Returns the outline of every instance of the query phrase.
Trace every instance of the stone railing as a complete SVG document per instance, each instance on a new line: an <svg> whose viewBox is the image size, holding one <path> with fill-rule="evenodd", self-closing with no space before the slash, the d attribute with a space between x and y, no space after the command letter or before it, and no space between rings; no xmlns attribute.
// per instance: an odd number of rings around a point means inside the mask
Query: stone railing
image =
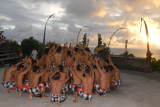
<svg viewBox="0 0 160 107"><path fill-rule="evenodd" d="M112 56L111 57L114 63L118 65L119 68L123 69L127 69L140 71L145 72L151 72L152 71L151 68L151 64L148 62L146 62L146 58L132 57L119 56L114 55Z"/></svg>

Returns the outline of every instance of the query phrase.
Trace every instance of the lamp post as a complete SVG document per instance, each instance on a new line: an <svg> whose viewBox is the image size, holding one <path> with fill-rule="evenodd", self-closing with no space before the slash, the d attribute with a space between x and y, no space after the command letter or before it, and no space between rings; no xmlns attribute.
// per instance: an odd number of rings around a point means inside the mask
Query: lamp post
<svg viewBox="0 0 160 107"><path fill-rule="evenodd" d="M77 40L76 44L78 44L78 40L80 33L81 32L83 28L87 27L91 27L89 26L85 26L81 27L79 31L77 36Z"/></svg>
<svg viewBox="0 0 160 107"><path fill-rule="evenodd" d="M43 43L43 52L44 54L45 45L45 41L46 29L47 24L49 20L53 15L54 17L54 14L53 14L49 16L46 22L44 30Z"/></svg>

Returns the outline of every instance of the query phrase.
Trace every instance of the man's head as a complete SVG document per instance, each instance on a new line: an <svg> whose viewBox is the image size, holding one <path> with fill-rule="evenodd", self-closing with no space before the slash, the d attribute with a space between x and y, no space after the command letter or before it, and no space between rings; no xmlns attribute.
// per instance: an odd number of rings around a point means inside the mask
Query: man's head
<svg viewBox="0 0 160 107"><path fill-rule="evenodd" d="M79 48L75 48L74 51L77 52L79 51Z"/></svg>
<svg viewBox="0 0 160 107"><path fill-rule="evenodd" d="M32 58L32 65L36 65L36 60L33 60Z"/></svg>
<svg viewBox="0 0 160 107"><path fill-rule="evenodd" d="M103 67L107 73L109 70L108 66L103 66Z"/></svg>
<svg viewBox="0 0 160 107"><path fill-rule="evenodd" d="M85 48L86 51L90 52L89 48Z"/></svg>
<svg viewBox="0 0 160 107"><path fill-rule="evenodd" d="M71 51L67 51L67 56L72 56L71 53Z"/></svg>
<svg viewBox="0 0 160 107"><path fill-rule="evenodd" d="M58 66L60 72L63 72L63 66L61 65Z"/></svg>
<svg viewBox="0 0 160 107"><path fill-rule="evenodd" d="M93 65L93 69L96 69L97 68L96 65Z"/></svg>
<svg viewBox="0 0 160 107"><path fill-rule="evenodd" d="M60 73L58 72L56 73L55 74L52 78L54 80L59 80L60 78Z"/></svg>
<svg viewBox="0 0 160 107"><path fill-rule="evenodd" d="M109 60L107 59L106 60L106 61L109 65Z"/></svg>
<svg viewBox="0 0 160 107"><path fill-rule="evenodd" d="M108 65L109 70L112 71L113 71L113 66L112 65Z"/></svg>
<svg viewBox="0 0 160 107"><path fill-rule="evenodd" d="M49 51L49 50L48 46L46 49L45 47L44 53L47 55Z"/></svg>
<svg viewBox="0 0 160 107"><path fill-rule="evenodd" d="M17 70L19 71L23 68L25 67L21 64L17 66Z"/></svg>
<svg viewBox="0 0 160 107"><path fill-rule="evenodd" d="M77 70L80 71L81 71L81 67L79 63L76 67Z"/></svg>
<svg viewBox="0 0 160 107"><path fill-rule="evenodd" d="M87 65L85 69L85 73L88 74L90 74L91 70L90 72L90 67Z"/></svg>
<svg viewBox="0 0 160 107"><path fill-rule="evenodd" d="M86 77L85 73L83 73L83 77Z"/></svg>
<svg viewBox="0 0 160 107"><path fill-rule="evenodd" d="M10 62L9 67L12 67L17 63L15 62L12 63L11 64Z"/></svg>
<svg viewBox="0 0 160 107"><path fill-rule="evenodd" d="M118 68L120 67L116 64L114 65Z"/></svg>
<svg viewBox="0 0 160 107"><path fill-rule="evenodd" d="M40 68L39 66L34 66L33 68L33 72L38 72L36 71L41 69Z"/></svg>
<svg viewBox="0 0 160 107"><path fill-rule="evenodd" d="M56 51L56 52L60 53L62 51L62 47L58 47Z"/></svg>

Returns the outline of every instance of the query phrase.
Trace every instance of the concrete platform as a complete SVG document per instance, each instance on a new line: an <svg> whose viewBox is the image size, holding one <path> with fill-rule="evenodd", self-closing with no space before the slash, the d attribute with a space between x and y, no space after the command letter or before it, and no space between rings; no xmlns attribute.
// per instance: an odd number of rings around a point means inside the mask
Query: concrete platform
<svg viewBox="0 0 160 107"><path fill-rule="evenodd" d="M121 84L120 89L116 90L112 90L107 96L108 97L97 96L93 96L92 102L93 103L89 105L87 101L83 100L79 97L78 99L78 103L76 104L72 102L74 98L72 94L67 94L67 100L60 105L63 107L160 107L160 73L156 72L150 73L146 73L134 71L124 70L120 70L121 74ZM23 97L19 97L17 91L13 91L12 90L10 94L5 93L4 89L2 85L0 85L0 107L51 107L56 106L56 103L50 104L49 98L41 99L43 98L33 97L33 101L29 101L26 93L23 93ZM5 68L0 68L0 82L2 82L3 77L3 73Z"/></svg>

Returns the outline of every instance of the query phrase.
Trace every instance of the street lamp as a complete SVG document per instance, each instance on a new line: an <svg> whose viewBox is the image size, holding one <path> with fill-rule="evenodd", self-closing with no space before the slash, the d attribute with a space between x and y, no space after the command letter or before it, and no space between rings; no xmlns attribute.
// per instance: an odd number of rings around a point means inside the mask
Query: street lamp
<svg viewBox="0 0 160 107"><path fill-rule="evenodd" d="M78 40L80 33L81 32L83 28L87 27L90 28L90 26L85 26L81 27L79 31L77 36L77 40L76 44L78 44Z"/></svg>
<svg viewBox="0 0 160 107"><path fill-rule="evenodd" d="M53 14L49 16L46 22L44 30L43 43L43 52L44 54L45 45L45 41L46 29L47 24L49 20L53 15L54 17L54 14Z"/></svg>

